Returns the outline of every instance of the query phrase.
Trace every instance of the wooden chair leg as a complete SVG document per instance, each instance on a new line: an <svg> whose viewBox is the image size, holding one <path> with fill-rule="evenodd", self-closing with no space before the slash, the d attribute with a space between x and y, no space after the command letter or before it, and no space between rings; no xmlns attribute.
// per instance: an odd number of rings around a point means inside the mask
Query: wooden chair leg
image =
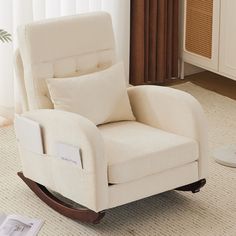
<svg viewBox="0 0 236 236"><path fill-rule="evenodd" d="M206 179L202 179L198 181L184 186L178 188L175 190L184 191L192 191L192 193L196 193L200 191L200 190L206 183Z"/></svg>
<svg viewBox="0 0 236 236"><path fill-rule="evenodd" d="M93 211L86 208L74 208L70 205L62 201L55 197L52 193L48 191L46 187L35 182L30 179L26 178L23 173L24 172L18 172L17 174L34 193L45 203L50 207L61 214L72 219L81 221L82 222L86 222L95 224L99 223L101 219L105 216L105 212L99 212L97 213Z"/></svg>

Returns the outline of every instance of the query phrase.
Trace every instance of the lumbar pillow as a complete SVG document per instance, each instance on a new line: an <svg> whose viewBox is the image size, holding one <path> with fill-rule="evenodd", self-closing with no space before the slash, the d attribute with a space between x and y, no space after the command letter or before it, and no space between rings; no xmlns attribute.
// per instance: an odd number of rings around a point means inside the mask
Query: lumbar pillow
<svg viewBox="0 0 236 236"><path fill-rule="evenodd" d="M55 78L47 80L48 89L55 109L58 109L80 114L93 122L97 125L111 122L127 120L135 120L134 116L132 112L130 103L127 92L125 78L124 68L123 63L118 63L105 70L94 73L76 77L64 78Z"/></svg>

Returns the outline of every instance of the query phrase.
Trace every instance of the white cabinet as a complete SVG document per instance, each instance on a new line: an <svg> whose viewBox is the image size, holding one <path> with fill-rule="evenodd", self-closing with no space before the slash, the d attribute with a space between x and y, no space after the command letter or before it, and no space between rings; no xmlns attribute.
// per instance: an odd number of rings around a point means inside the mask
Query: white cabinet
<svg viewBox="0 0 236 236"><path fill-rule="evenodd" d="M232 79L236 80L236 0L206 0L202 1L190 0L183 0L183 4L182 8L183 12L183 44L182 63L186 62L228 77Z"/></svg>
<svg viewBox="0 0 236 236"><path fill-rule="evenodd" d="M221 3L221 15L220 28L221 34L220 32L219 57L219 72L226 75L234 77L236 80L236 0L222 0Z"/></svg>

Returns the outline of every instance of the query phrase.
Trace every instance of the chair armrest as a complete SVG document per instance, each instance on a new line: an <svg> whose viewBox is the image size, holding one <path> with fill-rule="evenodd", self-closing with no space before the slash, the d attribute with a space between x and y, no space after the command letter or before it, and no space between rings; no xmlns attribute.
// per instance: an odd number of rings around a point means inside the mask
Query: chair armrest
<svg viewBox="0 0 236 236"><path fill-rule="evenodd" d="M191 138L195 140L199 143L199 179L203 178L207 175L208 157L208 136L205 116L200 104L194 97L187 93L179 90L167 87L143 85L144 86L139 86L128 88L128 92L133 112L138 122L141 122L154 127L179 135Z"/></svg>
<svg viewBox="0 0 236 236"><path fill-rule="evenodd" d="M28 112L24 113L22 116L31 120L35 121L40 124L42 131L45 153L54 157L56 153L55 146L55 142L62 142L69 145L76 146L80 147L83 153L83 164L85 169L89 171L96 169L96 165L104 164L107 168L107 161L105 160L103 139L98 129L92 122L85 118L77 114L69 112L57 110L49 109L43 109L39 110L35 110Z"/></svg>
<svg viewBox="0 0 236 236"><path fill-rule="evenodd" d="M35 121L40 124L44 145L46 155L51 156L56 156L55 143L60 142L74 146L76 146L80 148L82 152L83 166L83 171L80 177L85 179L83 180L71 180L76 183L82 182L81 185L88 183L92 183L91 186L81 186L81 189L90 189L94 194L90 193L89 197L94 196L93 206L90 206L90 209L96 210L107 206L108 187L107 170L107 161L104 154L104 144L102 136L96 126L86 118L74 113L57 110L44 109L40 110L35 110L22 114L23 117ZM90 176L88 181L87 177L85 176ZM63 175L61 179L63 183ZM81 195L83 193L77 193Z"/></svg>

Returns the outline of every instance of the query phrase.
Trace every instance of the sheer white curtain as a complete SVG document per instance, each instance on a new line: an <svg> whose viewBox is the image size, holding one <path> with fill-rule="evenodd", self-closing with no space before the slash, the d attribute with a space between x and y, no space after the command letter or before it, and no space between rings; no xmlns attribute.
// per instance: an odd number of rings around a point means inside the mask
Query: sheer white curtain
<svg viewBox="0 0 236 236"><path fill-rule="evenodd" d="M0 29L4 29L13 34L13 44L0 44L0 126L7 124L13 118L15 110L20 111L20 105L17 90L17 83L14 79L13 60L13 52L17 47L16 30L18 25L38 20L80 13L91 11L96 11L103 10L108 12L112 15L117 47L118 59L123 60L125 64L127 77L128 79L129 63L129 49L130 15L130 0L0 0Z"/></svg>

